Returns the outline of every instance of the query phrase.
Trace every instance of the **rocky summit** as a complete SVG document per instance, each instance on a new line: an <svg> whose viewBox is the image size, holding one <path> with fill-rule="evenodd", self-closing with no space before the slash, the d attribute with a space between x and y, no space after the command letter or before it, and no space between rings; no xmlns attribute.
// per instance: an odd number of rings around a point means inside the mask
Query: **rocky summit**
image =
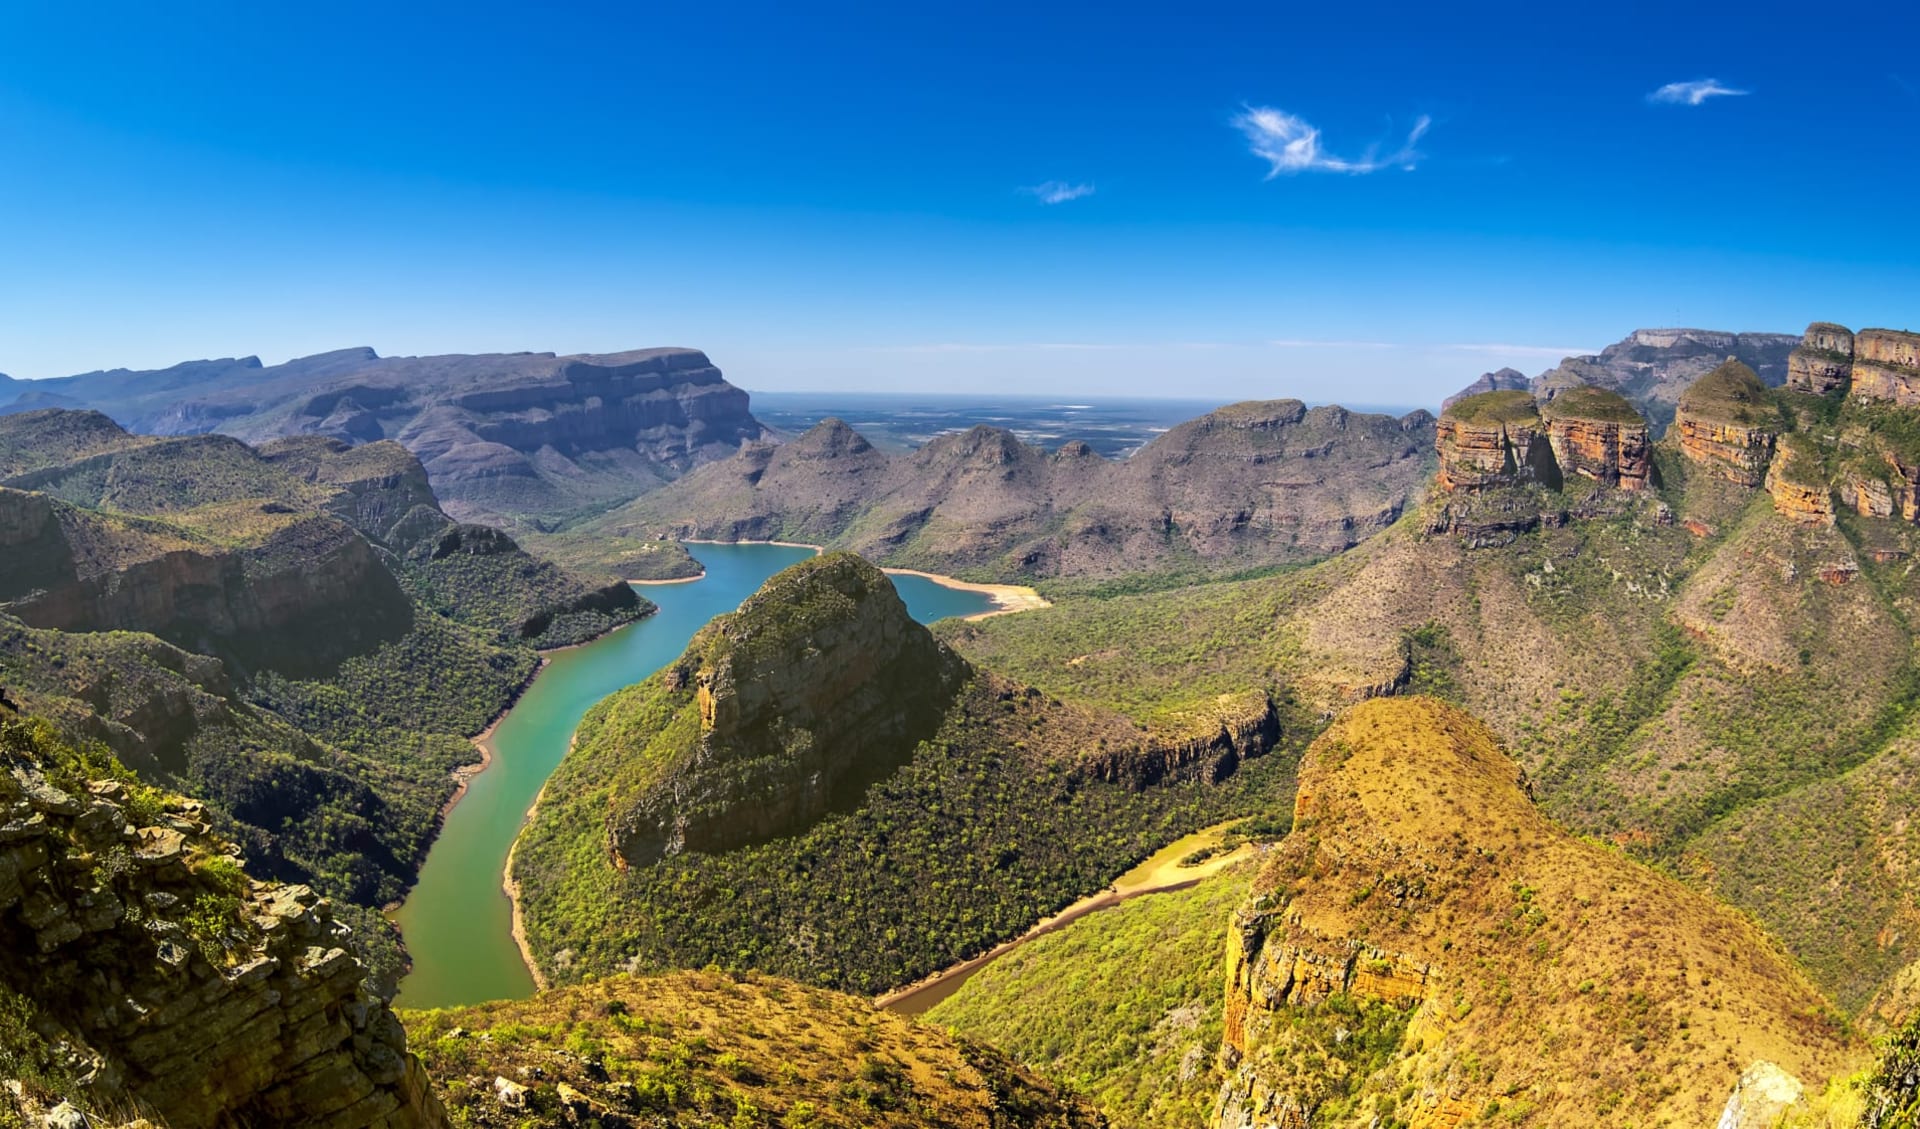
<svg viewBox="0 0 1920 1129"><path fill-rule="evenodd" d="M1740 486L1757 487L1763 483L1781 427L1779 414L1763 383L1752 369L1736 359L1730 359L1689 386L1678 402L1675 422L1683 455L1716 475Z"/></svg>
<svg viewBox="0 0 1920 1129"><path fill-rule="evenodd" d="M134 431L165 436L218 432L256 443L291 435L318 435L360 444L395 438L420 458L442 503L455 517L509 520L551 516L627 500L762 435L743 391L727 383L705 354L693 349L661 348L606 354L533 353L388 357L355 347L264 367L257 358L189 362L156 371L112 370L0 387L0 414L47 407L95 408Z"/></svg>
<svg viewBox="0 0 1920 1129"><path fill-rule="evenodd" d="M1269 857L1228 933L1220 1091L1211 1122L1218 1129L1401 1125L1457 1127L1496 1110L1518 1124L1564 1125L1636 1122L1708 1125L1754 1063L1795 1079L1820 1081L1857 1057L1860 1048L1793 964L1746 918L1603 847L1577 841L1537 812L1526 780L1486 728L1455 708L1426 698L1371 701L1348 711L1315 741L1301 764L1293 830Z"/></svg>

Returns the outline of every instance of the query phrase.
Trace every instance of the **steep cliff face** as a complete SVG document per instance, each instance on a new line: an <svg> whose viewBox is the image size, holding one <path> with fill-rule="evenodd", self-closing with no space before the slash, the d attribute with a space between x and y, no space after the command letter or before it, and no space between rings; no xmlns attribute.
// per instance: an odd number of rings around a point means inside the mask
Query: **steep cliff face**
<svg viewBox="0 0 1920 1129"><path fill-rule="evenodd" d="M1544 409L1549 442L1563 475L1577 475L1627 492L1648 489L1652 473L1648 424L1622 395L1597 387L1569 387L1557 393Z"/></svg>
<svg viewBox="0 0 1920 1129"><path fill-rule="evenodd" d="M1904 407L1920 406L1920 334L1881 329L1864 329L1855 335L1852 370L1852 395L1862 399L1882 401Z"/></svg>
<svg viewBox="0 0 1920 1129"><path fill-rule="evenodd" d="M345 1129L443 1126L445 1117L385 1000L367 993L352 938L308 888L263 885L250 880L208 828L199 805L114 777L111 767L57 743L48 727L0 714L0 928L10 954L0 978L14 1008L32 1016L45 1066L35 1085L61 1091L21 1095L37 1101L65 1097L83 1106L150 1109L173 1126L311 1125Z"/></svg>
<svg viewBox="0 0 1920 1129"><path fill-rule="evenodd" d="M1719 478L1748 488L1763 485L1781 424L1778 412L1773 408L1765 386L1748 366L1731 359L1691 385L1678 401L1676 419L1680 449L1687 458Z"/></svg>
<svg viewBox="0 0 1920 1129"><path fill-rule="evenodd" d="M1851 331L1834 323L1816 322L1809 325L1800 344L1789 356L1787 388L1794 391L1819 395L1846 388L1851 378L1854 349L1854 337Z"/></svg>
<svg viewBox="0 0 1920 1129"><path fill-rule="evenodd" d="M1834 520L1833 490L1821 470L1818 452L1805 434L1795 433L1781 437L1773 460L1766 475L1765 484L1777 511L1793 520L1809 524L1832 524Z"/></svg>
<svg viewBox="0 0 1920 1129"><path fill-rule="evenodd" d="M190 363L159 372L109 371L41 382L43 391L103 411L138 431L167 435L220 431L255 443L290 435L317 435L357 444L395 438L420 457L441 500L456 517L510 519L623 501L762 435L744 392L728 384L704 354L690 349L647 349L607 355L508 354L386 358L360 347L263 367L256 358Z"/></svg>
<svg viewBox="0 0 1920 1129"><path fill-rule="evenodd" d="M1436 448L1439 460L1437 486L1445 492L1471 492L1494 487L1536 482L1554 489L1560 485L1559 469L1542 419L1530 391L1508 389L1459 398L1444 410L1436 427Z"/></svg>
<svg viewBox="0 0 1920 1129"><path fill-rule="evenodd" d="M787 569L732 614L718 618L695 638L680 661L656 676L658 693L646 709L667 723L662 729L627 734L633 718L613 715L583 722L583 740L637 736L634 771L613 788L607 833L621 865L644 865L683 851L716 852L800 830L830 810L853 802L866 786L908 760L916 744L936 730L969 668L912 619L882 572L851 554L835 552Z"/></svg>
<svg viewBox="0 0 1920 1129"><path fill-rule="evenodd" d="M904 456L879 452L839 420L826 420L789 444L747 447L737 457L706 466L585 526L601 537L785 538L849 549L886 564L1006 579L1052 576L1104 577L1152 571L1257 567L1337 553L1393 523L1428 476L1433 417L1424 411L1395 418L1280 400L1235 404L1178 426L1123 461L1107 460L1080 443L1045 452L996 427L943 435Z"/></svg>
<svg viewBox="0 0 1920 1129"><path fill-rule="evenodd" d="M1518 1125L1599 1124L1630 1111L1636 1120L1709 1125L1748 1063L1765 1059L1804 1079L1824 1079L1860 1052L1860 1044L1823 1018L1826 1002L1747 919L1616 853L1572 839L1535 811L1523 776L1484 727L1458 710L1428 699L1380 699L1353 708L1318 739L1302 761L1293 830L1271 857L1229 932L1221 1089L1212 1124L1235 1129L1374 1125L1383 1116L1414 1127L1459 1126L1491 1109Z"/></svg>

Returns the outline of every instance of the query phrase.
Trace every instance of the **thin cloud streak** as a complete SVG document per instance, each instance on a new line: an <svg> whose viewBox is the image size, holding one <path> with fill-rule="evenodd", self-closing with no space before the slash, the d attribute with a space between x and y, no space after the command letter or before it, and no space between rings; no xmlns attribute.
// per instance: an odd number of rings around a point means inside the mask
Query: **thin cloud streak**
<svg viewBox="0 0 1920 1129"><path fill-rule="evenodd" d="M1715 97L1746 96L1751 92L1725 86L1716 79L1707 78L1685 82L1675 82L1664 85L1647 96L1649 102L1659 104L1685 105L1696 107Z"/></svg>
<svg viewBox="0 0 1920 1129"><path fill-rule="evenodd" d="M1356 160L1337 156L1322 146L1321 131L1299 116L1272 107L1248 106L1230 121L1246 138L1252 154L1270 163L1267 179L1304 172L1325 172L1362 175L1389 169L1412 171L1425 156L1415 146L1430 129L1433 121L1429 115L1420 116L1398 150L1381 157L1377 144Z"/></svg>
<svg viewBox="0 0 1920 1129"><path fill-rule="evenodd" d="M1093 195L1096 191L1096 186L1090 183L1072 183L1061 181L1047 181L1038 185L1023 187L1020 191L1033 196L1044 205L1057 205Z"/></svg>

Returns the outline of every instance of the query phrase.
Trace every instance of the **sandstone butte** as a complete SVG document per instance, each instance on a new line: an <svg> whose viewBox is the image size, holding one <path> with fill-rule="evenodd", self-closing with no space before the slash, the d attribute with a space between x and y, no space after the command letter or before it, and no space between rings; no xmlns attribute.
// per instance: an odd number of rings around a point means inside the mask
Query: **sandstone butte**
<svg viewBox="0 0 1920 1129"><path fill-rule="evenodd" d="M1387 1120L1421 1129L1462 1125L1498 1108L1502 1123L1539 1126L1616 1123L1711 1125L1741 1078L1760 1062L1813 1085L1864 1060L1866 1050L1781 950L1744 916L1614 851L1572 838L1541 815L1530 800L1528 782L1488 729L1455 706L1416 697L1375 699L1344 713L1302 757L1293 831L1272 851L1228 931L1221 1068L1225 1077L1210 1123L1216 1129L1364 1126Z"/></svg>
<svg viewBox="0 0 1920 1129"><path fill-rule="evenodd" d="M1817 322L1810 324L1803 337L1802 344L1789 355L1787 387L1792 390L1821 396L1846 387L1850 379L1854 350L1854 335L1849 329L1832 323Z"/></svg>
<svg viewBox="0 0 1920 1129"><path fill-rule="evenodd" d="M1686 457L1718 477L1741 486L1758 487L1764 483L1780 428L1778 414L1773 408L1766 388L1751 368L1732 358L1688 387L1678 402L1676 418L1680 449Z"/></svg>
<svg viewBox="0 0 1920 1129"><path fill-rule="evenodd" d="M1619 394L1588 386L1565 388L1543 407L1525 390L1496 391L1464 397L1445 409L1435 432L1440 468L1436 483L1443 493L1474 492L1504 486L1536 484L1557 490L1570 475L1629 491L1646 489L1653 475L1647 422Z"/></svg>

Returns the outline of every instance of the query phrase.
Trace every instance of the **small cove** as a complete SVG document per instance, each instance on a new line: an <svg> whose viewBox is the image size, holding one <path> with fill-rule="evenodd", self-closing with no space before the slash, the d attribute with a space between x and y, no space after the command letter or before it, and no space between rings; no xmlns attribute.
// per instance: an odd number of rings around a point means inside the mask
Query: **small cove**
<svg viewBox="0 0 1920 1129"><path fill-rule="evenodd" d="M644 679L679 656L694 634L714 616L731 611L775 573L814 554L810 548L759 544L689 546L707 570L699 580L640 589L660 609L653 615L585 645L553 653L531 685L483 741L492 763L469 780L465 793L448 813L414 888L395 916L414 964L401 983L396 1005L411 1008L447 1007L531 995L535 985L511 936L511 908L501 886L507 855L534 798L563 757L580 717L605 695ZM945 587L919 576L894 576L893 581L913 616L922 622L992 610L988 595Z"/></svg>

